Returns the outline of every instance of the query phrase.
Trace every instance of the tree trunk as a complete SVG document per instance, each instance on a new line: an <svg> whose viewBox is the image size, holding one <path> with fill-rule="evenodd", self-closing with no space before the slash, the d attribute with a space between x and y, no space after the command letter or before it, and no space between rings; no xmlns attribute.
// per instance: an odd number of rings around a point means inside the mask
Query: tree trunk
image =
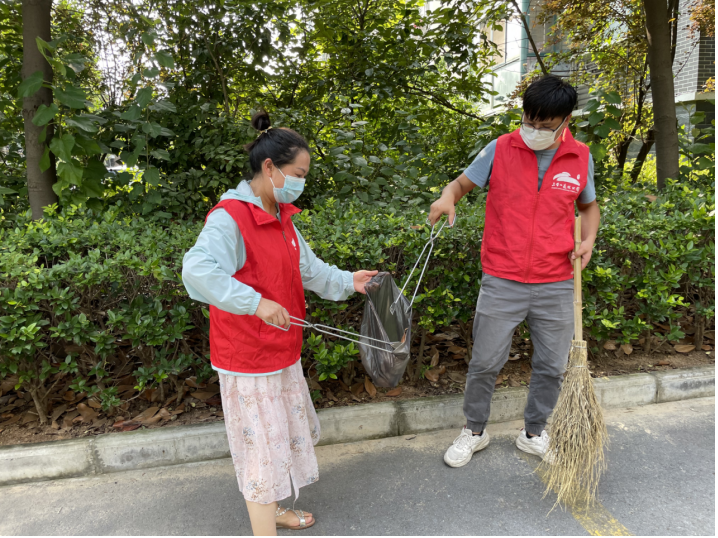
<svg viewBox="0 0 718 538"><path fill-rule="evenodd" d="M646 139L643 143L635 160L631 174L631 182L632 184L637 182L643 165L655 141L653 128L648 131Z"/></svg>
<svg viewBox="0 0 718 538"><path fill-rule="evenodd" d="M550 73L543 62L541 58L540 53L533 39L526 16L522 11L517 1L515 0L510 0L514 8L519 15L521 19L522 24L525 30L527 38L534 53L543 75L548 75Z"/></svg>
<svg viewBox="0 0 718 538"><path fill-rule="evenodd" d="M44 207L58 202L58 198L52 188L56 180L54 160L51 160L51 166L44 173L39 168L45 145L39 141L43 128L31 123L36 111L42 105L51 106L53 98L51 89L42 87L33 95L23 99L23 109L28 193L33 219L42 219ZM23 37L23 59L22 74L23 80L39 70L43 73L43 80L48 83L52 82L53 75L51 67L38 48L35 38L39 37L46 41L51 41L51 12L52 0L22 0ZM52 135L52 126L48 123L46 139L48 142Z"/></svg>
<svg viewBox="0 0 718 538"><path fill-rule="evenodd" d="M48 421L46 412L44 406L43 398L41 398L39 392L39 388L37 386L29 388L29 392L30 392L38 414L39 420L41 425L46 425Z"/></svg>
<svg viewBox="0 0 718 538"><path fill-rule="evenodd" d="M648 55L653 102L657 171L657 186L660 190L665 186L666 178L678 179L679 171L679 151L671 52L671 36L667 0L643 0L646 23L646 31L648 43Z"/></svg>

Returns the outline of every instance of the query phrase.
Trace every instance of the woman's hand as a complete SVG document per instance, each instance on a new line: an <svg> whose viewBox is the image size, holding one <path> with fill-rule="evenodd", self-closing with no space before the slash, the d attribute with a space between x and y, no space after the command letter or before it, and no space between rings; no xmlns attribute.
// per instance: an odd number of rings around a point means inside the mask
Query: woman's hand
<svg viewBox="0 0 718 538"><path fill-rule="evenodd" d="M364 270L353 273L353 282L355 291L360 292L358 293L366 294L365 286L371 279L374 276L378 273L378 270L370 271Z"/></svg>
<svg viewBox="0 0 718 538"><path fill-rule="evenodd" d="M268 323L287 328L290 326L290 316L287 310L277 303L273 301L263 298L261 298L255 314L259 318Z"/></svg>

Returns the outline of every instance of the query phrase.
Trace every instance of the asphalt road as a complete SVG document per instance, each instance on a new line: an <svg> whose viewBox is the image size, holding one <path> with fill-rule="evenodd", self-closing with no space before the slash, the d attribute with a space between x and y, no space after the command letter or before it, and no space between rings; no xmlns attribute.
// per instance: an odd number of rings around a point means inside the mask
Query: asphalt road
<svg viewBox="0 0 718 538"><path fill-rule="evenodd" d="M542 498L545 486L533 470L539 459L521 453L514 445L520 422L490 425L491 444L462 469L451 469L442 462L443 452L459 431L443 431L419 435L317 448L321 481L302 490L296 506L314 512L318 523L303 535L715 535L715 399L710 398L613 411L607 414L611 439L608 470L599 487L600 504L587 511L580 506L551 512L553 497ZM229 459L204 463L0 488L0 535L240 535L252 533Z"/></svg>

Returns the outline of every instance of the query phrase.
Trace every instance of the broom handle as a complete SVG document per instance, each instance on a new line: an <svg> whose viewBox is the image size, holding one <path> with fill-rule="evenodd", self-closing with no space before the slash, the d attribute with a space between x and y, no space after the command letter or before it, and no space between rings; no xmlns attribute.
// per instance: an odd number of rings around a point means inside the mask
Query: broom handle
<svg viewBox="0 0 718 538"><path fill-rule="evenodd" d="M582 328L582 293L581 274L582 270L581 263L581 258L577 257L574 261L574 320L575 334L574 339L578 341L583 341ZM575 230L574 234L575 246L575 252L577 252L581 243L581 218L579 215L575 220Z"/></svg>

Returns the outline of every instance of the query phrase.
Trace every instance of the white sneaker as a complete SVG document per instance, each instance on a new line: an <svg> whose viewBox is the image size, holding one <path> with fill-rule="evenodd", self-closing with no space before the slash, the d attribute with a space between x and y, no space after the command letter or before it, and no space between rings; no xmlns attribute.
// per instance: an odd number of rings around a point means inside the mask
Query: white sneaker
<svg viewBox="0 0 718 538"><path fill-rule="evenodd" d="M485 448L489 442L489 435L485 429L481 436L473 435L472 431L464 427L460 435L455 440L445 453L444 460L446 464L452 467L460 467L465 465L470 461L473 454L474 453Z"/></svg>
<svg viewBox="0 0 718 538"><path fill-rule="evenodd" d="M553 459L550 454L547 455L550 439L545 429L543 430L540 436L528 437L524 428L522 428L518 437L517 436L516 444L519 449L527 453L538 456L549 463L552 463Z"/></svg>

